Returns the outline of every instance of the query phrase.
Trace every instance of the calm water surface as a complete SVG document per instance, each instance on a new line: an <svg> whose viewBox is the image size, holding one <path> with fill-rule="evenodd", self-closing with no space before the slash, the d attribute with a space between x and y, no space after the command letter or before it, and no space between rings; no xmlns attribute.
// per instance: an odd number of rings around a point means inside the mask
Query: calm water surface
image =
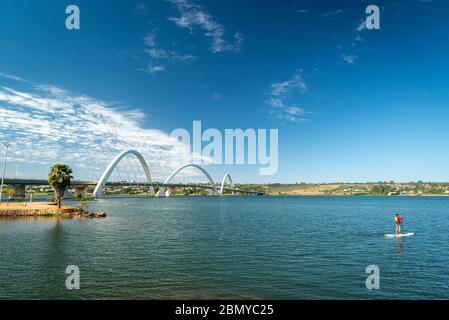
<svg viewBox="0 0 449 320"><path fill-rule="evenodd" d="M42 219L20 220L0 220L0 298L20 298L173 299L193 298L198 299L242 298L303 299L434 299L449 298L449 198L439 197L182 197L138 199L103 199L90 204L90 210L105 210L110 215L105 219L72 219L64 220ZM416 232L415 237L399 239L385 239L383 233L394 232L393 211L398 209L404 216L404 231ZM65 267L74 264L81 269L81 290L71 292L65 288ZM380 289L370 291L365 288L365 268L372 264L378 265L381 274Z"/></svg>

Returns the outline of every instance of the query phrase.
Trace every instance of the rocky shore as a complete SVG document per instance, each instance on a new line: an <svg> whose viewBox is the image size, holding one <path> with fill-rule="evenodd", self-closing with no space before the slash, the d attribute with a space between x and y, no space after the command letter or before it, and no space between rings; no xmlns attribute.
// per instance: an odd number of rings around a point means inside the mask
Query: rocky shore
<svg viewBox="0 0 449 320"><path fill-rule="evenodd" d="M52 203L12 203L8 204L0 204L0 217L51 217L74 218L76 217L81 218L106 218L106 212L91 212L83 209L73 208L69 206L64 206L58 209L56 205Z"/></svg>

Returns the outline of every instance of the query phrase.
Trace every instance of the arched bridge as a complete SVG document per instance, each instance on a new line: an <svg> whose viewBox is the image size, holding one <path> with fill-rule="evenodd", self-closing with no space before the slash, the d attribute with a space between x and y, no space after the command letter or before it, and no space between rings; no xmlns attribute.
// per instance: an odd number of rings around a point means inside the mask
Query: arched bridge
<svg viewBox="0 0 449 320"><path fill-rule="evenodd" d="M104 172L101 177L97 184L92 196L97 197L101 196L105 186L113 171L122 159L126 156L131 154L135 156L139 161L143 169L146 176L147 183L150 184L152 183L151 175L148 166L143 157L138 151L134 150L130 150L122 152L113 159Z"/></svg>
<svg viewBox="0 0 449 320"><path fill-rule="evenodd" d="M101 196L106 185L110 186L119 185L125 185L146 186L150 187L150 194L154 194L154 186L160 190L154 195L169 197L175 188L182 187L190 187L204 189L208 190L210 195L223 195L225 191L234 194L261 195L263 194L261 192L235 189L230 175L226 174L223 178L220 188L218 190L216 184L208 172L202 167L196 164L189 163L179 167L170 174L162 183L154 182L152 179L149 168L142 155L137 150L129 150L121 153L114 158L103 173L93 193L93 197L99 197ZM129 155L133 155L138 159L146 177L146 181L138 183L136 182L107 182L114 170L123 159ZM209 183L207 184L194 184L190 183L186 184L177 183L173 183L174 177L187 168L192 168L201 172L207 179ZM229 180L230 188L225 188L225 184L226 180Z"/></svg>
<svg viewBox="0 0 449 320"><path fill-rule="evenodd" d="M106 187L123 186L137 186L148 187L150 195L169 197L175 188L194 188L207 190L209 194L217 196L222 195L226 192L233 194L252 195L263 195L264 193L254 191L242 190L235 188L231 177L228 173L223 177L221 184L215 183L210 174L202 167L196 164L189 163L179 167L175 170L162 182L157 182L152 178L149 166L141 154L135 150L127 150L117 155L109 164L101 176L98 182L92 181L71 181L70 187L75 189L74 195L80 195L85 196L88 187L95 186L92 196L96 198L101 197ZM138 160L138 164L143 172L144 181L109 181L114 170L118 170L119 163L122 163L127 156L131 156ZM13 186L14 188L16 197L25 197L25 185L48 185L48 181L43 179L5 179L4 184ZM207 178L208 184L190 183L175 183L174 179L179 173L188 168L194 169L198 171ZM154 193L154 187L158 188L158 193ZM229 187L224 187L227 180L229 183Z"/></svg>

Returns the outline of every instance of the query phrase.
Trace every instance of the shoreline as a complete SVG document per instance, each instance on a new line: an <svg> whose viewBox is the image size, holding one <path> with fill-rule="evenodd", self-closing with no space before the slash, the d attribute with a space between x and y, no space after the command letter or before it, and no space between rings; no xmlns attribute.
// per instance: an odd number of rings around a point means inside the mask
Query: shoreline
<svg viewBox="0 0 449 320"><path fill-rule="evenodd" d="M47 202L34 202L30 203L26 202L11 202L9 203L4 203L0 204L0 218L38 217L48 217L71 218L77 217L82 218L102 218L106 217L106 213L102 212L95 213L84 210L85 209L74 208L68 205L64 205L59 209L55 203Z"/></svg>
<svg viewBox="0 0 449 320"><path fill-rule="evenodd" d="M267 196L296 196L300 197L305 196L313 196L334 197L390 197L388 198L395 197L449 197L449 195L447 194L425 194L419 195L413 194L391 195L386 195L364 194L323 194L315 193L317 194L307 193L300 194L300 193L295 194L289 193L285 193L283 194L267 194Z"/></svg>

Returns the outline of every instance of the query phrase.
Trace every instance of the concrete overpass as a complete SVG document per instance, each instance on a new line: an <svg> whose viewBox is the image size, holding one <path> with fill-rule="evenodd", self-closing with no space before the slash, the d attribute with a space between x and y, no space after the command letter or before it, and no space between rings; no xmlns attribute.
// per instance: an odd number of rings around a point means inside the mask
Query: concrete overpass
<svg viewBox="0 0 449 320"><path fill-rule="evenodd" d="M14 189L14 198L26 198L26 186L30 185L37 186L48 186L48 180L44 179L26 179L8 178L4 178L4 185L11 185ZM84 181L74 180L70 182L70 186L75 188L75 196L79 194L83 195L88 186L95 186L97 183L94 181Z"/></svg>
<svg viewBox="0 0 449 320"><path fill-rule="evenodd" d="M4 180L4 184L7 185L43 185L41 186L47 185L48 187L48 180L44 179L27 179L9 178L5 178ZM70 184L72 186L77 186L81 185L94 186L98 183L94 181L86 181L72 180Z"/></svg>

